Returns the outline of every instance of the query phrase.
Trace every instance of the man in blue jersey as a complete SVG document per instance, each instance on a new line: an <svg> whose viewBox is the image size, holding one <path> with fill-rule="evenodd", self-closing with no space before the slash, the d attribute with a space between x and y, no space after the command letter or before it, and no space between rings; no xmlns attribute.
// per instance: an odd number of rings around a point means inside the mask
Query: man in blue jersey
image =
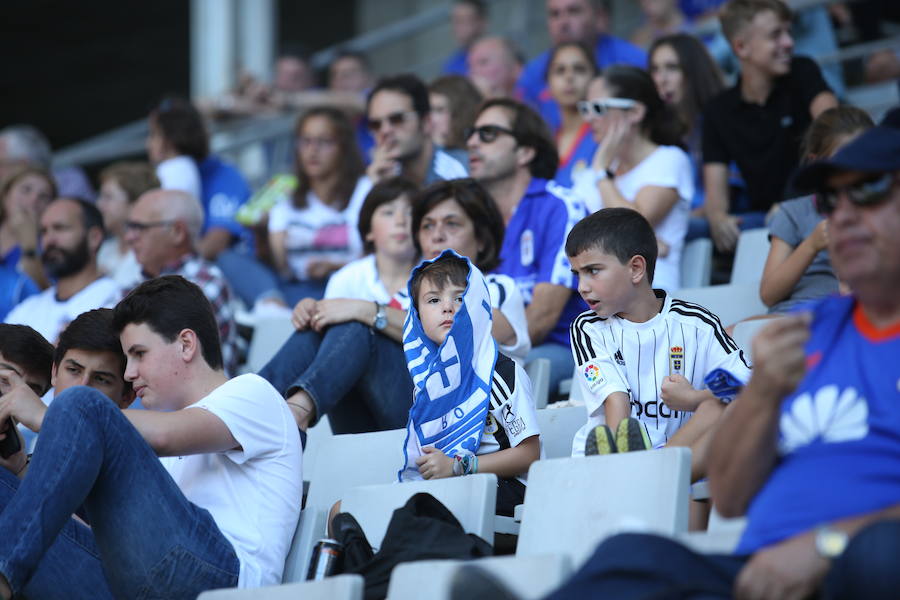
<svg viewBox="0 0 900 600"><path fill-rule="evenodd" d="M586 215L583 204L566 189L552 181L558 165L558 153L549 131L535 111L520 102L505 98L490 100L483 104L467 140L471 176L484 185L494 199L504 219L506 230L497 271L515 279L526 301L526 316L533 349L528 358L549 358L552 362L550 388L553 393L561 380L571 376L574 365L569 347L568 325L586 306L574 291L575 283L564 248L565 239L573 225Z"/></svg>
<svg viewBox="0 0 900 600"><path fill-rule="evenodd" d="M614 537L604 542L581 570L551 598L592 597L617 598L678 597L778 599L823 598L896 598L900 583L897 555L900 550L900 371L900 168L900 107L880 126L867 131L828 160L803 168L794 181L801 190L816 191L819 210L827 215L830 258L839 276L852 290L852 295L827 297L804 313L782 318L763 329L753 342L754 371L751 380L726 413L709 450L709 475L713 501L723 517L747 515L747 526L733 555L700 555L665 537L631 534Z"/></svg>
<svg viewBox="0 0 900 600"><path fill-rule="evenodd" d="M552 46L567 42L579 42L594 49L597 66L601 69L612 64L628 64L643 68L647 65L646 53L638 47L622 39L607 34L610 19L609 0L547 0L547 26ZM525 101L538 109L541 115L554 131L560 126L561 118L558 107L550 95L546 80L550 52L548 49L526 64L517 86L523 91Z"/></svg>

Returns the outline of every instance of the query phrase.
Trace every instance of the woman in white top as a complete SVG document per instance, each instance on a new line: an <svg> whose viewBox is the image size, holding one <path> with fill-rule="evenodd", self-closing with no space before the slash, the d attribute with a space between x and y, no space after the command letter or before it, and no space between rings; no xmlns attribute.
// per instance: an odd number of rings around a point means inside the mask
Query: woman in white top
<svg viewBox="0 0 900 600"><path fill-rule="evenodd" d="M330 275L362 254L362 242L357 232L357 217L370 184L361 178L364 168L352 124L341 110L330 107L312 108L302 115L296 125L296 166L297 186L292 195L283 197L272 209L269 216L269 242L276 269L285 283L281 286L289 305L306 296L321 297Z"/></svg>
<svg viewBox="0 0 900 600"><path fill-rule="evenodd" d="M185 191L201 201L201 180L198 164L204 160L209 153L208 138L201 119L190 102L177 98L166 98L149 114L149 132L146 141L146 148L150 162L154 164L161 188Z"/></svg>
<svg viewBox="0 0 900 600"><path fill-rule="evenodd" d="M580 195L591 212L608 207L628 207L640 212L654 228L660 249L653 286L670 292L680 288L680 261L688 224L690 203L694 193L693 175L689 158L680 145L685 126L671 107L663 103L649 74L636 67L616 65L608 68L589 85L588 99L582 106L583 113L590 118L594 137L600 145L593 157L591 169L579 173L575 180L574 191Z"/></svg>
<svg viewBox="0 0 900 600"><path fill-rule="evenodd" d="M499 350L522 365L531 347L525 315L524 301L514 280L506 275L492 273L500 263L499 254L504 234L503 220L494 201L485 189L472 178L436 182L419 195L413 209L412 224L416 246L420 249L423 259L433 259L449 248L470 259L485 275L493 308L492 334L499 346Z"/></svg>
<svg viewBox="0 0 900 600"><path fill-rule="evenodd" d="M358 230L369 255L345 265L330 278L324 299L305 298L295 306L292 321L297 330L259 374L285 396L299 428L304 431L326 413L334 433L351 433L403 427L406 422L412 391L401 344L403 325L409 303L406 286L409 275L418 258L410 230L412 199L417 190L414 184L401 178L393 178L373 186L359 213Z"/></svg>

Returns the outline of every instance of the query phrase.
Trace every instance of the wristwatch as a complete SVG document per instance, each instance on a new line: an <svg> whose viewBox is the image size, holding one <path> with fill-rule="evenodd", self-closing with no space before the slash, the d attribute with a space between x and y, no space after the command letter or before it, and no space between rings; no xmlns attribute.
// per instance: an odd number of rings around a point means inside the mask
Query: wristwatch
<svg viewBox="0 0 900 600"><path fill-rule="evenodd" d="M598 183L603 180L607 179L614 180L615 176L614 172L608 168L595 172L594 182Z"/></svg>
<svg viewBox="0 0 900 600"><path fill-rule="evenodd" d="M373 328L379 331L384 330L388 323L385 311L385 305L376 301L375 303L376 307L376 312L375 316L373 320Z"/></svg>
<svg viewBox="0 0 900 600"><path fill-rule="evenodd" d="M832 559L841 555L847 546L849 539L849 535L843 531L826 525L817 528L815 536L815 548L819 555L828 559Z"/></svg>

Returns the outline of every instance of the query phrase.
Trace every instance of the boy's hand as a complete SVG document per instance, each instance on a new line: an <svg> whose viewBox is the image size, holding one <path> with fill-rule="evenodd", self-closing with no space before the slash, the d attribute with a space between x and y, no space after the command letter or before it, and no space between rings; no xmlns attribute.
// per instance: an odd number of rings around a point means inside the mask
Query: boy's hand
<svg viewBox="0 0 900 600"><path fill-rule="evenodd" d="M416 462L419 471L423 478L428 479L446 478L453 476L453 465L454 459L447 456L440 450L430 446L427 446L422 449L425 454L417 458Z"/></svg>
<svg viewBox="0 0 900 600"><path fill-rule="evenodd" d="M27 385L19 374L9 369L0 369L0 408L0 424L11 416L31 430L39 433L47 407L36 393ZM0 439L4 439L1 432Z"/></svg>
<svg viewBox="0 0 900 600"><path fill-rule="evenodd" d="M673 410L688 411L694 411L703 399L700 396L685 377L679 374L674 374L663 378L660 397L666 405Z"/></svg>

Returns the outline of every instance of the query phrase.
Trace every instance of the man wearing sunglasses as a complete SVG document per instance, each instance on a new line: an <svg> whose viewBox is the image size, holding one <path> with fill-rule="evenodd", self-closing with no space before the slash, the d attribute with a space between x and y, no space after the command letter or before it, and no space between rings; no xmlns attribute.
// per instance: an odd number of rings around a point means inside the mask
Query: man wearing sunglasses
<svg viewBox="0 0 900 600"><path fill-rule="evenodd" d="M900 420L896 417L900 395L900 135L900 107L881 125L862 134L831 158L803 168L794 181L799 190L817 190L821 208L828 216L829 252L837 273L853 292L848 296L831 296L811 306L808 311L776 320L761 331L753 341L754 370L750 381L725 414L709 450L709 481L716 508L725 517L747 516L747 525L733 553L700 555L669 538L643 534L624 534L607 539L577 574L549 598L596 597L613 598L686 597L757 599L843 598L896 599L900 578L897 562L900 543Z"/></svg>
<svg viewBox="0 0 900 600"><path fill-rule="evenodd" d="M527 359L546 358L551 360L550 390L554 395L560 381L570 376L574 365L569 344L569 324L584 309L583 302L574 291L575 282L563 247L571 227L586 215L583 204L567 189L552 181L558 166L558 152L548 129L536 112L524 104L510 99L492 99L482 105L474 126L466 135L471 176L483 185L494 199L503 217L506 228L498 271L515 279L526 302L526 316L533 349Z"/></svg>
<svg viewBox="0 0 900 600"><path fill-rule="evenodd" d="M98 209L91 203L76 198L59 198L49 204L40 217L41 261L44 269L55 284L40 294L28 298L11 311L6 318L7 323L28 325L54 344L64 327L81 313L91 309L114 306L119 297L119 287L113 280L100 274L96 259L98 250L104 238L103 218Z"/></svg>
<svg viewBox="0 0 900 600"><path fill-rule="evenodd" d="M430 103L427 88L415 75L404 74L380 79L368 97L367 110L368 126L375 139L375 148L367 174L373 183L401 174L422 187L440 180L468 177L465 166L448 152L435 146L431 140Z"/></svg>
<svg viewBox="0 0 900 600"><path fill-rule="evenodd" d="M169 274L180 275L199 286L211 304L218 325L226 373L233 374L237 364L237 331L231 302L232 291L220 268L197 253L197 246L203 221L203 210L198 200L190 194L179 190L155 189L141 195L132 207L126 225L125 239L133 249L144 276L148 279Z"/></svg>

